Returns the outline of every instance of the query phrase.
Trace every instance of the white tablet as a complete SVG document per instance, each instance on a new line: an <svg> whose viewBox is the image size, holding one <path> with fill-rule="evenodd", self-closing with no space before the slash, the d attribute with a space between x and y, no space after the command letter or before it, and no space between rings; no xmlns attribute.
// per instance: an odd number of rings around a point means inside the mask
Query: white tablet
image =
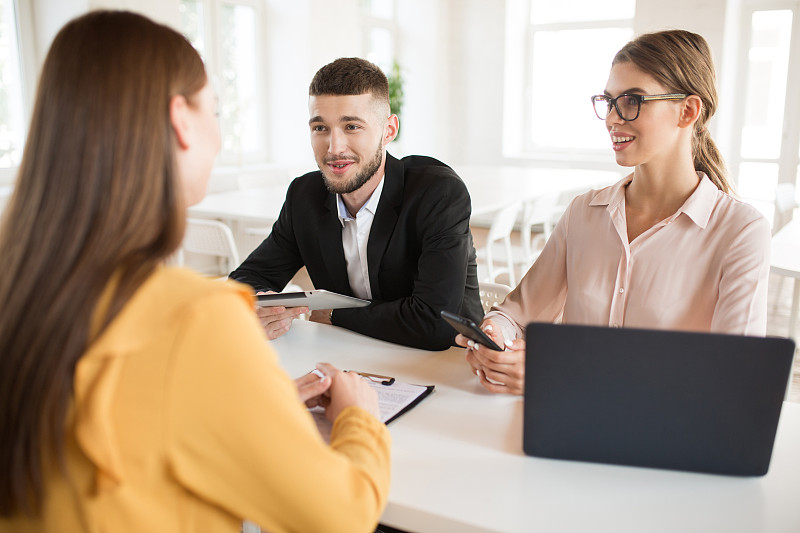
<svg viewBox="0 0 800 533"><path fill-rule="evenodd" d="M311 291L282 293L257 295L257 305L264 307L280 306L291 307L307 307L311 310L351 308L368 306L370 301L323 290L313 290Z"/></svg>

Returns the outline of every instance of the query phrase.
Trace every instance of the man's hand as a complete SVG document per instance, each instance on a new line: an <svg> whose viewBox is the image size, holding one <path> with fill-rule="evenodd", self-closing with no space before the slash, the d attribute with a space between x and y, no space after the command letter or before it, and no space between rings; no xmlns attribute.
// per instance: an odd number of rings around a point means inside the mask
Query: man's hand
<svg viewBox="0 0 800 533"><path fill-rule="evenodd" d="M301 315L309 312L308 307L293 307L289 308L281 306L271 307L266 307L256 306L256 312L257 316L269 339L272 340L278 338L289 330L294 319ZM259 292L256 294L274 294L273 290L268 292Z"/></svg>
<svg viewBox="0 0 800 533"><path fill-rule="evenodd" d="M325 310L316 310L312 311L308 321L312 321L324 324L332 324L331 319L332 311L330 308Z"/></svg>

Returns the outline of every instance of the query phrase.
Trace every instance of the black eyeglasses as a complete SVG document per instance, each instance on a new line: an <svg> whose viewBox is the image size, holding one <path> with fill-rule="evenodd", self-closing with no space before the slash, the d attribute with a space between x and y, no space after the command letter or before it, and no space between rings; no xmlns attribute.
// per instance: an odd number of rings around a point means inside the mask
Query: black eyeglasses
<svg viewBox="0 0 800 533"><path fill-rule="evenodd" d="M632 121L639 117L642 102L661 100L680 100L685 98L689 95L681 93L672 93L670 94L649 95L629 94L622 94L615 98L611 98L605 95L595 95L591 97L595 112L599 119L604 120L607 118L611 111L612 106L616 109L617 113L622 120L627 121Z"/></svg>

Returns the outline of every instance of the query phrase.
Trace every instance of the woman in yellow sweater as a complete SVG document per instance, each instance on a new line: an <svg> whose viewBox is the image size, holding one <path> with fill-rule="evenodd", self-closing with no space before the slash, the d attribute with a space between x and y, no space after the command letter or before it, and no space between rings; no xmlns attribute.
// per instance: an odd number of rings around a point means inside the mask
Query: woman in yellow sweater
<svg viewBox="0 0 800 533"><path fill-rule="evenodd" d="M202 198L220 142L214 99L200 57L180 34L129 12L93 12L71 22L56 36L43 67L31 127L15 190L0 227L0 467L0 531L238 531L244 518L270 531L371 531L386 504L389 484L389 435L378 419L375 393L355 376L321 364L324 380L311 374L293 383L281 369L253 314L251 293L233 282L217 283L161 264L182 242L186 207ZM330 447L323 442L303 404L323 404L334 423Z"/></svg>

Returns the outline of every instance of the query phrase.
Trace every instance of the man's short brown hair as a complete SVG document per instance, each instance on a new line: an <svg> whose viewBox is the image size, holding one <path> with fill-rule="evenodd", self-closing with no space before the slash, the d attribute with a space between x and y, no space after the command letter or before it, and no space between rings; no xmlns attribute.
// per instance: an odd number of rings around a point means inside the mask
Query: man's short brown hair
<svg viewBox="0 0 800 533"><path fill-rule="evenodd" d="M389 90L388 81L385 75L378 66L362 58L354 57L350 58L340 58L320 68L313 78L309 87L309 96L334 95L359 95L371 93L375 99L389 106Z"/></svg>

